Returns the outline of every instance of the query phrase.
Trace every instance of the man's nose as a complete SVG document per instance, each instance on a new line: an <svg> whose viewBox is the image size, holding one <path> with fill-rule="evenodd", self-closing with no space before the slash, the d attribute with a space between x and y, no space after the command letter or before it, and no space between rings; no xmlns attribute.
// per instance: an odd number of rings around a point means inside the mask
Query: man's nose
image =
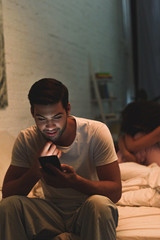
<svg viewBox="0 0 160 240"><path fill-rule="evenodd" d="M54 120L50 119L52 120L47 120L46 125L46 127L51 128L55 126Z"/></svg>

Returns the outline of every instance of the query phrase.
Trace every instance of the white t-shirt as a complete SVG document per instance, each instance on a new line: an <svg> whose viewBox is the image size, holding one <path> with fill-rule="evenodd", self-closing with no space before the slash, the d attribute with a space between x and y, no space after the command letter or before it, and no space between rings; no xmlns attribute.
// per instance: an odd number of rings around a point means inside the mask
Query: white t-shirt
<svg viewBox="0 0 160 240"><path fill-rule="evenodd" d="M96 166L101 166L112 162L117 160L117 156L114 147L113 141L109 130L107 126L102 123L97 121L74 117L76 121L76 136L72 144L67 147L57 146L57 148L61 149L62 153L60 160L61 163L67 164L73 167L77 174L87 179L98 181L98 178L96 170ZM12 155L12 160L11 164L16 166L25 167L29 167L33 164L38 152L45 144L47 140L43 136L35 125L25 130L21 131L15 142ZM45 184L42 178L42 185L45 197L54 201L69 200L82 201L86 199L86 195L77 191L73 189L67 188L54 188Z"/></svg>

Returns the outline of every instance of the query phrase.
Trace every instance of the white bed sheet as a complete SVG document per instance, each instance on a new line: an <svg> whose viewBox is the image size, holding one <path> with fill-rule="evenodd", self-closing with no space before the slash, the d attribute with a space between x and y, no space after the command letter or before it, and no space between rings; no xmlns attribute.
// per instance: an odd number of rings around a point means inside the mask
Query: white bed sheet
<svg viewBox="0 0 160 240"><path fill-rule="evenodd" d="M117 236L116 240L160 240L160 208L150 207L132 207L128 206L122 207L124 206L118 206L119 214L119 223L117 229Z"/></svg>
<svg viewBox="0 0 160 240"><path fill-rule="evenodd" d="M120 167L122 182L122 196L118 203L119 205L124 206L139 206L156 207L160 208L160 166L154 163L149 166L145 166L132 162L125 162L127 163L122 163L121 162Z"/></svg>
<svg viewBox="0 0 160 240"><path fill-rule="evenodd" d="M120 167L122 182L122 196L118 203L117 202L119 213L119 223L117 229L117 240L160 240L160 168L158 165L154 164L147 167L136 163L130 162L126 163L120 163Z"/></svg>

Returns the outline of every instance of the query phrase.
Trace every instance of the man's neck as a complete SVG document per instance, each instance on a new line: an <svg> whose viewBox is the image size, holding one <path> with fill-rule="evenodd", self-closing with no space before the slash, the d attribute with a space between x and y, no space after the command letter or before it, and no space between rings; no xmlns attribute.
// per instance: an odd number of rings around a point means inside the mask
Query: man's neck
<svg viewBox="0 0 160 240"><path fill-rule="evenodd" d="M65 130L61 137L55 144L57 145L66 147L71 145L75 139L76 135L76 120L73 118L68 118L67 121L67 125Z"/></svg>

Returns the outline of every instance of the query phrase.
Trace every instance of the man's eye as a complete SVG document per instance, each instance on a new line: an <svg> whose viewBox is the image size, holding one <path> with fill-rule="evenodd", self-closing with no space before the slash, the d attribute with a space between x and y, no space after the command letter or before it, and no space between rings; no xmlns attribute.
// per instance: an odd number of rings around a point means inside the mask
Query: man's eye
<svg viewBox="0 0 160 240"><path fill-rule="evenodd" d="M45 119L43 118L39 118L36 120L41 121L45 121Z"/></svg>
<svg viewBox="0 0 160 240"><path fill-rule="evenodd" d="M62 118L62 116L58 116L54 117L55 120L58 119Z"/></svg>

